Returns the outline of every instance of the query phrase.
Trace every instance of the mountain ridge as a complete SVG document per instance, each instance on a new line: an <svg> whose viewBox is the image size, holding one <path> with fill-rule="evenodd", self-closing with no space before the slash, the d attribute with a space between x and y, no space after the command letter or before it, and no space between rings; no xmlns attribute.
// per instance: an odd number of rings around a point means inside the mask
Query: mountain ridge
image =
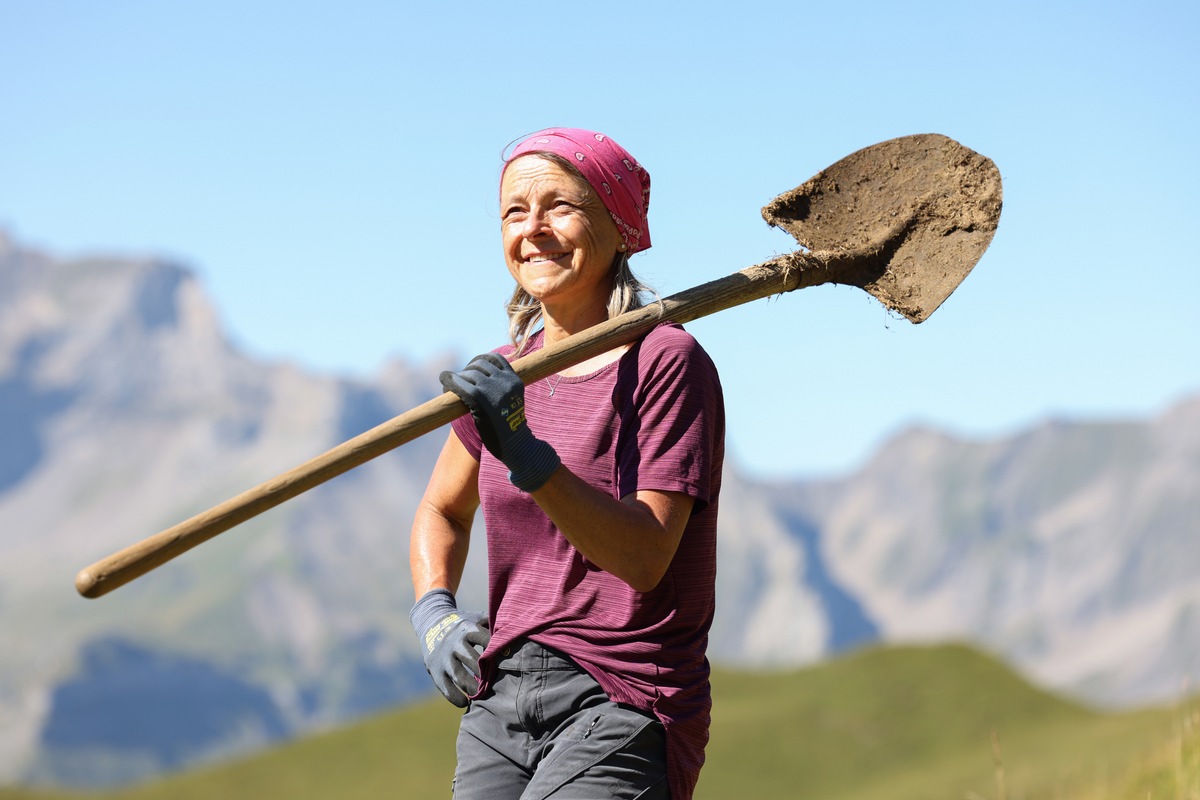
<svg viewBox="0 0 1200 800"><path fill-rule="evenodd" d="M440 447L440 435L420 438L235 529L99 601L82 601L70 590L74 570L280 473L440 392L436 376L454 357L413 365L396 358L370 379L315 375L293 364L257 361L229 341L196 275L171 260L109 258L56 259L0 237L0 629L0 779L107 786L214 759L352 719L430 691L406 616L412 599L407 570L407 527ZM1152 419L1105 422L1049 421L1009 436L975 442L924 426L899 432L854 474L827 480L753 482L727 464L719 537L718 608L709 649L715 663L741 667L795 667L872 642L964 640L1002 657L1039 683L1098 705L1127 706L1170 699L1194 669L1200 622L1200 595L1188 579L1200 564L1188 544L1200 518L1200 401L1185 398ZM113 745L107 719L177 707L189 677L206 687L208 720ZM484 607L483 548L476 546L458 599L464 607Z"/></svg>

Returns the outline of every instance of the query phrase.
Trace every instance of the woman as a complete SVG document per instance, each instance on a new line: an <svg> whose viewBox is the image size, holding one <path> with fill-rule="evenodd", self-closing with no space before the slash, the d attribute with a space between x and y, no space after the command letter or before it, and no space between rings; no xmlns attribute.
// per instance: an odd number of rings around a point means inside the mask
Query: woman
<svg viewBox="0 0 1200 800"><path fill-rule="evenodd" d="M714 606L716 518L724 447L723 399L715 367L696 341L678 325L662 324L633 344L619 347L526 388L507 362L640 305L643 286L629 272L628 257L651 246L646 216L650 178L628 152L602 134L575 129L551 129L532 135L512 149L501 176L500 207L504 258L517 286L509 309L512 344L474 359L460 373L442 373L442 384L460 397L473 413L455 421L414 521L410 556L416 597L412 617L433 682L464 713L457 744L456 798L691 798L708 736L710 697L705 649ZM489 606L487 615L460 613L455 604L475 512L482 505L488 544Z"/></svg>

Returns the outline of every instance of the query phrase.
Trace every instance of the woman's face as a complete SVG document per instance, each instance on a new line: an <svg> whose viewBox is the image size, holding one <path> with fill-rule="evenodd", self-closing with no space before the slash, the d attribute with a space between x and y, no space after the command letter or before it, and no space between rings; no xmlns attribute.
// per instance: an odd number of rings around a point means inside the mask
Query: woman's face
<svg viewBox="0 0 1200 800"><path fill-rule="evenodd" d="M508 165L501 182L500 202L503 248L510 273L528 294L548 308L583 310L596 304L606 309L612 281L611 269L621 238L616 226L603 203L585 180L550 160L531 155L518 158Z"/></svg>

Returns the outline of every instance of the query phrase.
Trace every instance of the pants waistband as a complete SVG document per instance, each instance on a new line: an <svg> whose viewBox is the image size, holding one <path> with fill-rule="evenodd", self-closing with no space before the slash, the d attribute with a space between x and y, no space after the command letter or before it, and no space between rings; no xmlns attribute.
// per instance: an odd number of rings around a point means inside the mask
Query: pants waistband
<svg viewBox="0 0 1200 800"><path fill-rule="evenodd" d="M497 669L509 672L564 671L583 672L581 668L567 656L530 640L521 638L504 647L498 655Z"/></svg>

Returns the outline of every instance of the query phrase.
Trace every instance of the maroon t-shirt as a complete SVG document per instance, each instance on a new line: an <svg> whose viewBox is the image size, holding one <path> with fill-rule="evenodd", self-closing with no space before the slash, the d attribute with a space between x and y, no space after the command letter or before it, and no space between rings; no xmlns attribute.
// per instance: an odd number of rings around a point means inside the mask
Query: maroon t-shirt
<svg viewBox="0 0 1200 800"><path fill-rule="evenodd" d="M491 641L481 660L484 691L492 678L497 653L522 636L568 655L594 678L612 699L653 713L667 730L669 779L674 799L691 798L708 741L711 701L706 650L715 597L717 507L724 453L724 406L719 378L713 363L697 342L677 324L663 324L653 329L618 360L589 375L542 380L525 387L527 421L534 434L554 446L564 465L583 480L619 499L643 488L685 493L696 500L675 557L659 586L643 594L588 561L563 537L535 502L508 482L508 470L483 447L469 415L452 425L459 439L480 462L479 489L487 536ZM530 349L542 346L539 333ZM497 351L510 356L513 347Z"/></svg>

